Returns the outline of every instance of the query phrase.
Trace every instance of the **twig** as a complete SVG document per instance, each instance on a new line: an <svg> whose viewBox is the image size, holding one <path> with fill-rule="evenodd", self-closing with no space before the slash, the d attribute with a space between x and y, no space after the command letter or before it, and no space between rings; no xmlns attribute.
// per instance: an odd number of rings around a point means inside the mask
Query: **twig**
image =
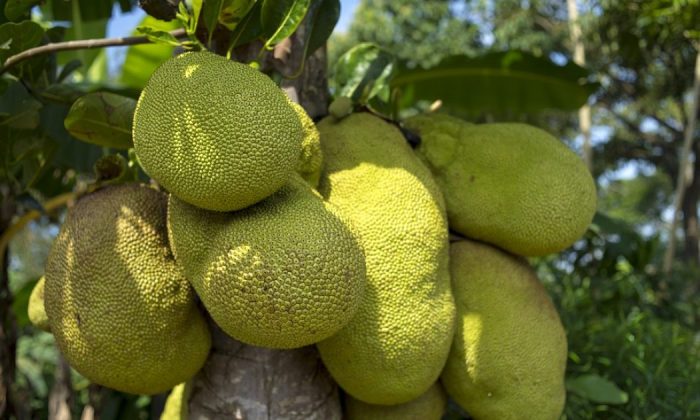
<svg viewBox="0 0 700 420"><path fill-rule="evenodd" d="M9 57L0 69L0 76L19 63L36 56L44 54L62 51L97 48L119 46L125 46L150 43L151 41L145 36L131 36L133 37L105 38L80 40L52 43L28 49L18 54ZM185 29L179 29L169 32L174 38L181 38L187 35Z"/></svg>

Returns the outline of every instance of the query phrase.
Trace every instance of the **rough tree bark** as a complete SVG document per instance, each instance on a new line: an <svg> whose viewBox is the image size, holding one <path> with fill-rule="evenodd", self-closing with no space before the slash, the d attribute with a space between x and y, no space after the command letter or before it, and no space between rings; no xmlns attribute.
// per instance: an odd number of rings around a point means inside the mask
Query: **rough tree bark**
<svg viewBox="0 0 700 420"><path fill-rule="evenodd" d="M0 381L0 419L10 418L14 411L12 390L15 375L16 339L16 327L12 309L12 296L9 288L8 263L8 252L6 251L0 257ZM10 187L0 184L0 237L10 225L15 212L15 205Z"/></svg>
<svg viewBox="0 0 700 420"><path fill-rule="evenodd" d="M314 346L291 350L276 350L246 345L227 336L214 323L210 322L213 338L212 351L202 371L194 378L192 391L189 402L190 419L249 419L253 420L274 419L307 419L332 420L341 418L338 388L321 362L318 352ZM283 81L282 86L289 96L303 106L313 119L325 114L328 103L328 95L326 77L326 53L323 47L307 60L303 71L298 78ZM300 42L306 25L302 25L289 42L276 49L272 63L281 74L290 75L298 71L302 62L303 46Z"/></svg>
<svg viewBox="0 0 700 420"><path fill-rule="evenodd" d="M71 420L72 391L71 374L70 367L64 357L59 352L57 363L54 383L49 394L49 420Z"/></svg>

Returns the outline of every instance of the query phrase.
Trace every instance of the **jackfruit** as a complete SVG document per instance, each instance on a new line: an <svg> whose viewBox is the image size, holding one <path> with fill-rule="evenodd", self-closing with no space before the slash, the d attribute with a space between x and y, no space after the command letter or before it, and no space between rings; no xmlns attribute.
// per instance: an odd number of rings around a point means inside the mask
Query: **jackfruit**
<svg viewBox="0 0 700 420"><path fill-rule="evenodd" d="M470 238L487 242L516 254L526 256L540 256L560 251L568 247L585 233L596 210L596 188L590 173L581 159L560 141L541 129L520 123L506 123L474 125L439 114L427 114L409 118L405 123L405 127L420 133L421 143L417 150L427 163L445 195L450 228Z"/></svg>
<svg viewBox="0 0 700 420"><path fill-rule="evenodd" d="M567 343L565 333L555 308L533 271L525 260L515 257L489 245L467 240L451 243L450 262L453 290L457 304L457 329L451 351L442 375L442 381L449 395L476 420L552 420L559 419L565 403L565 390L564 379L567 355Z"/></svg>
<svg viewBox="0 0 700 420"><path fill-rule="evenodd" d="M447 401L447 397L440 383L436 383L423 394L419 397L406 403L392 406L368 404L346 395L345 401L346 407L346 420L440 420L444 414Z"/></svg>
<svg viewBox="0 0 700 420"><path fill-rule="evenodd" d="M206 361L211 341L207 324L198 310L193 291L174 259L169 247L166 228L167 196L151 188L135 184L124 184L104 188L83 197L70 209L48 256L45 274L45 306L57 344L71 366L91 381L121 391L138 394L153 394L165 391L193 376Z"/></svg>
<svg viewBox="0 0 700 420"><path fill-rule="evenodd" d="M168 60L154 72L138 100L133 120L133 136L135 151L145 171L178 198L189 203L209 210L228 211L241 209L262 200L281 188L293 172L301 152L302 130L301 122L286 96L267 76L248 66L208 52L188 52Z"/></svg>
<svg viewBox="0 0 700 420"><path fill-rule="evenodd" d="M314 188L318 187L322 164L322 155L320 143L320 135L313 121L308 115L301 105L290 101L298 115L302 125L303 131L303 139L301 145L301 153L296 168L296 172Z"/></svg>
<svg viewBox="0 0 700 420"><path fill-rule="evenodd" d="M174 253L214 321L229 335L248 344L274 348L294 348L312 344L333 334L346 324L355 313L362 297L365 283L365 269L362 251L344 219L299 177L295 175L288 184L272 196L256 205L237 212L225 213L211 212L189 205L171 195L169 206L168 226Z"/></svg>
<svg viewBox="0 0 700 420"><path fill-rule="evenodd" d="M190 380L189 382L181 383L173 388L167 398L161 415L159 420L187 420L189 416L188 402L191 392L192 385Z"/></svg>
<svg viewBox="0 0 700 420"><path fill-rule="evenodd" d="M43 275L35 285L30 295L28 306L28 316L31 324L40 329L45 331L50 332L50 327L44 304L45 282L45 278Z"/></svg>
<svg viewBox="0 0 700 420"><path fill-rule="evenodd" d="M331 116L318 124L325 165L318 191L352 221L365 251L368 288L357 314L343 330L318 345L324 363L340 386L355 398L371 404L400 404L419 397L437 380L447 356L453 334L455 308L449 285L448 258L448 230L442 197L428 170L415 156L398 129L379 118L366 113L357 113L337 121Z"/></svg>

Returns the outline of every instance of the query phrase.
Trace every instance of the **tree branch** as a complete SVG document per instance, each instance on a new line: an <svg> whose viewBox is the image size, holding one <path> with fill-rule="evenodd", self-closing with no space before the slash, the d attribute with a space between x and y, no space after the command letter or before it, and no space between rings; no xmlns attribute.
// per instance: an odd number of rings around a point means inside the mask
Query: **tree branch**
<svg viewBox="0 0 700 420"><path fill-rule="evenodd" d="M120 46L125 46L150 43L152 42L145 36L135 36L131 37L109 38L78 40L55 43L51 43L26 50L18 54L9 57L0 69L0 76L22 61L41 55L56 52L73 50ZM187 35L184 29L177 29L169 33L176 38L181 38Z"/></svg>

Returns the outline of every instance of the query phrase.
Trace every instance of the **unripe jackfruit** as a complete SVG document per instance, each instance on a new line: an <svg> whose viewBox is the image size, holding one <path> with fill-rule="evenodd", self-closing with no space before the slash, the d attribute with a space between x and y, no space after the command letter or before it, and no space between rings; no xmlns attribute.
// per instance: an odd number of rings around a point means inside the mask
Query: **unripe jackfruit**
<svg viewBox="0 0 700 420"><path fill-rule="evenodd" d="M382 405L368 404L346 395L345 401L346 409L346 420L440 420L444 414L447 401L447 396L440 383L436 383L423 394L419 397L415 399L405 403L397 405Z"/></svg>
<svg viewBox="0 0 700 420"><path fill-rule="evenodd" d="M315 343L332 335L347 323L356 312L365 288L365 269L362 251L344 220L300 177L294 176L289 183L272 196L258 204L237 212L225 213L212 212L197 208L171 196L169 206L168 225L175 255L215 322L229 335L248 344L276 348L295 348Z"/></svg>
<svg viewBox="0 0 700 420"><path fill-rule="evenodd" d="M406 127L421 134L421 143L417 150L429 166L445 196L450 228L470 238L482 240L519 255L537 256L562 251L583 235L591 221L596 209L596 191L594 182L583 161L561 142L543 130L525 124L507 123L473 125L451 117L438 114L427 114L410 118L405 122Z"/></svg>
<svg viewBox="0 0 700 420"><path fill-rule="evenodd" d="M45 278L43 275L35 285L30 295L28 306L28 316L31 324L40 329L45 331L50 332L50 326L46 312L44 303L45 283Z"/></svg>
<svg viewBox="0 0 700 420"><path fill-rule="evenodd" d="M453 290L457 304L457 328L451 351L442 375L442 381L449 395L477 420L555 420L560 418L565 400L564 378L567 355L567 343L565 333L555 308L546 292L525 260L515 257L489 245L468 240L451 243L450 262Z"/></svg>
<svg viewBox="0 0 700 420"><path fill-rule="evenodd" d="M356 315L343 330L318 345L324 363L340 386L355 398L373 404L400 404L419 397L437 380L447 356L453 334L455 308L449 285L448 260L448 230L442 197L428 170L413 153L398 129L379 118L366 113L357 113L338 121L331 117L325 119L318 125L325 164L319 188L320 192L354 223L366 257L368 290Z"/></svg>
<svg viewBox="0 0 700 420"><path fill-rule="evenodd" d="M194 292L174 260L168 242L166 225L167 195L136 183L106 187L83 197L70 209L49 254L46 267L45 304L52 332L60 349L71 366L93 382L121 391L138 394L153 394L165 391L193 376L202 366L207 357L211 342L208 328L196 305Z"/></svg>
<svg viewBox="0 0 700 420"><path fill-rule="evenodd" d="M208 52L189 52L168 60L155 71L141 94L135 110L133 125L133 137L136 153L145 171L168 190L182 200L202 208L220 211L238 210L264 199L282 187L294 170L301 150L302 132L301 122L286 96L267 76L248 66Z"/></svg>
<svg viewBox="0 0 700 420"><path fill-rule="evenodd" d="M317 188L320 176L322 164L322 153L320 143L320 135L313 121L306 112L302 106L294 102L290 102L297 113L301 122L303 130L303 139L301 145L301 152L296 169L297 173L313 187Z"/></svg>

